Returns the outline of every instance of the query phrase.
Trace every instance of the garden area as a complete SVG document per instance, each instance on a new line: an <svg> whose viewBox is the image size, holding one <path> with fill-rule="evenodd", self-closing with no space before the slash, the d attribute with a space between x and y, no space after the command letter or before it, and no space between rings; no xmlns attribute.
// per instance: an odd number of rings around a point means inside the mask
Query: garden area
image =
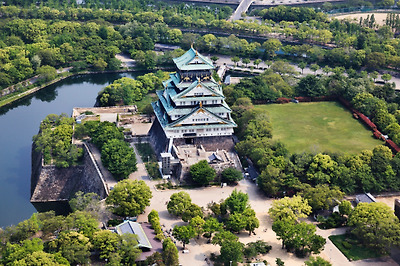
<svg viewBox="0 0 400 266"><path fill-rule="evenodd" d="M338 249L351 261L368 259L369 258L376 258L382 256L377 250L363 246L356 237L349 234L342 235L333 235L328 237Z"/></svg>
<svg viewBox="0 0 400 266"><path fill-rule="evenodd" d="M370 150L383 142L373 138L372 133L368 130L359 122L354 119L349 111L339 103L335 102L315 102L309 103L294 104L294 103L279 105L281 104L257 105L255 109L262 110L268 113L273 127L273 139L282 141L290 152L294 153L309 152L344 152L354 154L366 149Z"/></svg>

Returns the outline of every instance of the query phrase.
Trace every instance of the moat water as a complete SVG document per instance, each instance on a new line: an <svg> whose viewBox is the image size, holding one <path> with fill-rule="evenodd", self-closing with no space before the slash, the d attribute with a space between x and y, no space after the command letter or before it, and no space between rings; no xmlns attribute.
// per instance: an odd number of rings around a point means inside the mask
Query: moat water
<svg viewBox="0 0 400 266"><path fill-rule="evenodd" d="M33 135L37 134L41 120L45 118L48 114L59 114L64 113L71 115L73 107L94 107L96 96L100 90L117 79L124 77L129 77L133 78L142 73L132 72L127 73L95 74L78 76L69 78L46 88L30 96L15 103L11 106L0 108L0 227L4 227L15 224L30 217L36 211L30 202L31 156L31 147Z"/></svg>

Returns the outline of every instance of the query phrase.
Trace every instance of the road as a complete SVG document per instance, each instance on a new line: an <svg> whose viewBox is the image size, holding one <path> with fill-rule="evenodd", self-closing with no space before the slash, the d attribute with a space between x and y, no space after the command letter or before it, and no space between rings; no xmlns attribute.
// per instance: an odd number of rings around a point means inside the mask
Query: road
<svg viewBox="0 0 400 266"><path fill-rule="evenodd" d="M228 20L229 21L233 21L238 20L242 18L241 14L247 12L247 11L250 6L254 1L255 0L242 0L232 15Z"/></svg>

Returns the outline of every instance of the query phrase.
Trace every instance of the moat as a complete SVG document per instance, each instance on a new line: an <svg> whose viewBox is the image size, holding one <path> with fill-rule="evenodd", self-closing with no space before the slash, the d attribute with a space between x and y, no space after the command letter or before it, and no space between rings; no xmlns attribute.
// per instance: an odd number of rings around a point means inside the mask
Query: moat
<svg viewBox="0 0 400 266"><path fill-rule="evenodd" d="M37 134L41 120L51 113L57 114L66 113L70 115L73 107L90 107L94 105L97 94L101 89L111 83L116 79L123 77L134 77L144 73L132 72L127 73L103 74L97 74L78 76L67 79L46 88L8 107L0 108L0 123L1 127L0 140L0 214L0 227L10 226L30 217L36 211L29 201L30 197L31 163L31 154L32 136Z"/></svg>

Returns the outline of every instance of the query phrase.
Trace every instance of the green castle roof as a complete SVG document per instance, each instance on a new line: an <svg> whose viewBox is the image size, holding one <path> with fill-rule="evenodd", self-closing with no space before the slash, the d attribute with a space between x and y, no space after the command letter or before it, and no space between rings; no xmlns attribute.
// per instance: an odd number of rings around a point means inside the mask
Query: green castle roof
<svg viewBox="0 0 400 266"><path fill-rule="evenodd" d="M179 70L187 71L192 70L210 70L215 68L211 60L204 56L200 54L192 47L186 53L181 56L177 58L172 59ZM196 61L196 63L194 62L192 61Z"/></svg>

